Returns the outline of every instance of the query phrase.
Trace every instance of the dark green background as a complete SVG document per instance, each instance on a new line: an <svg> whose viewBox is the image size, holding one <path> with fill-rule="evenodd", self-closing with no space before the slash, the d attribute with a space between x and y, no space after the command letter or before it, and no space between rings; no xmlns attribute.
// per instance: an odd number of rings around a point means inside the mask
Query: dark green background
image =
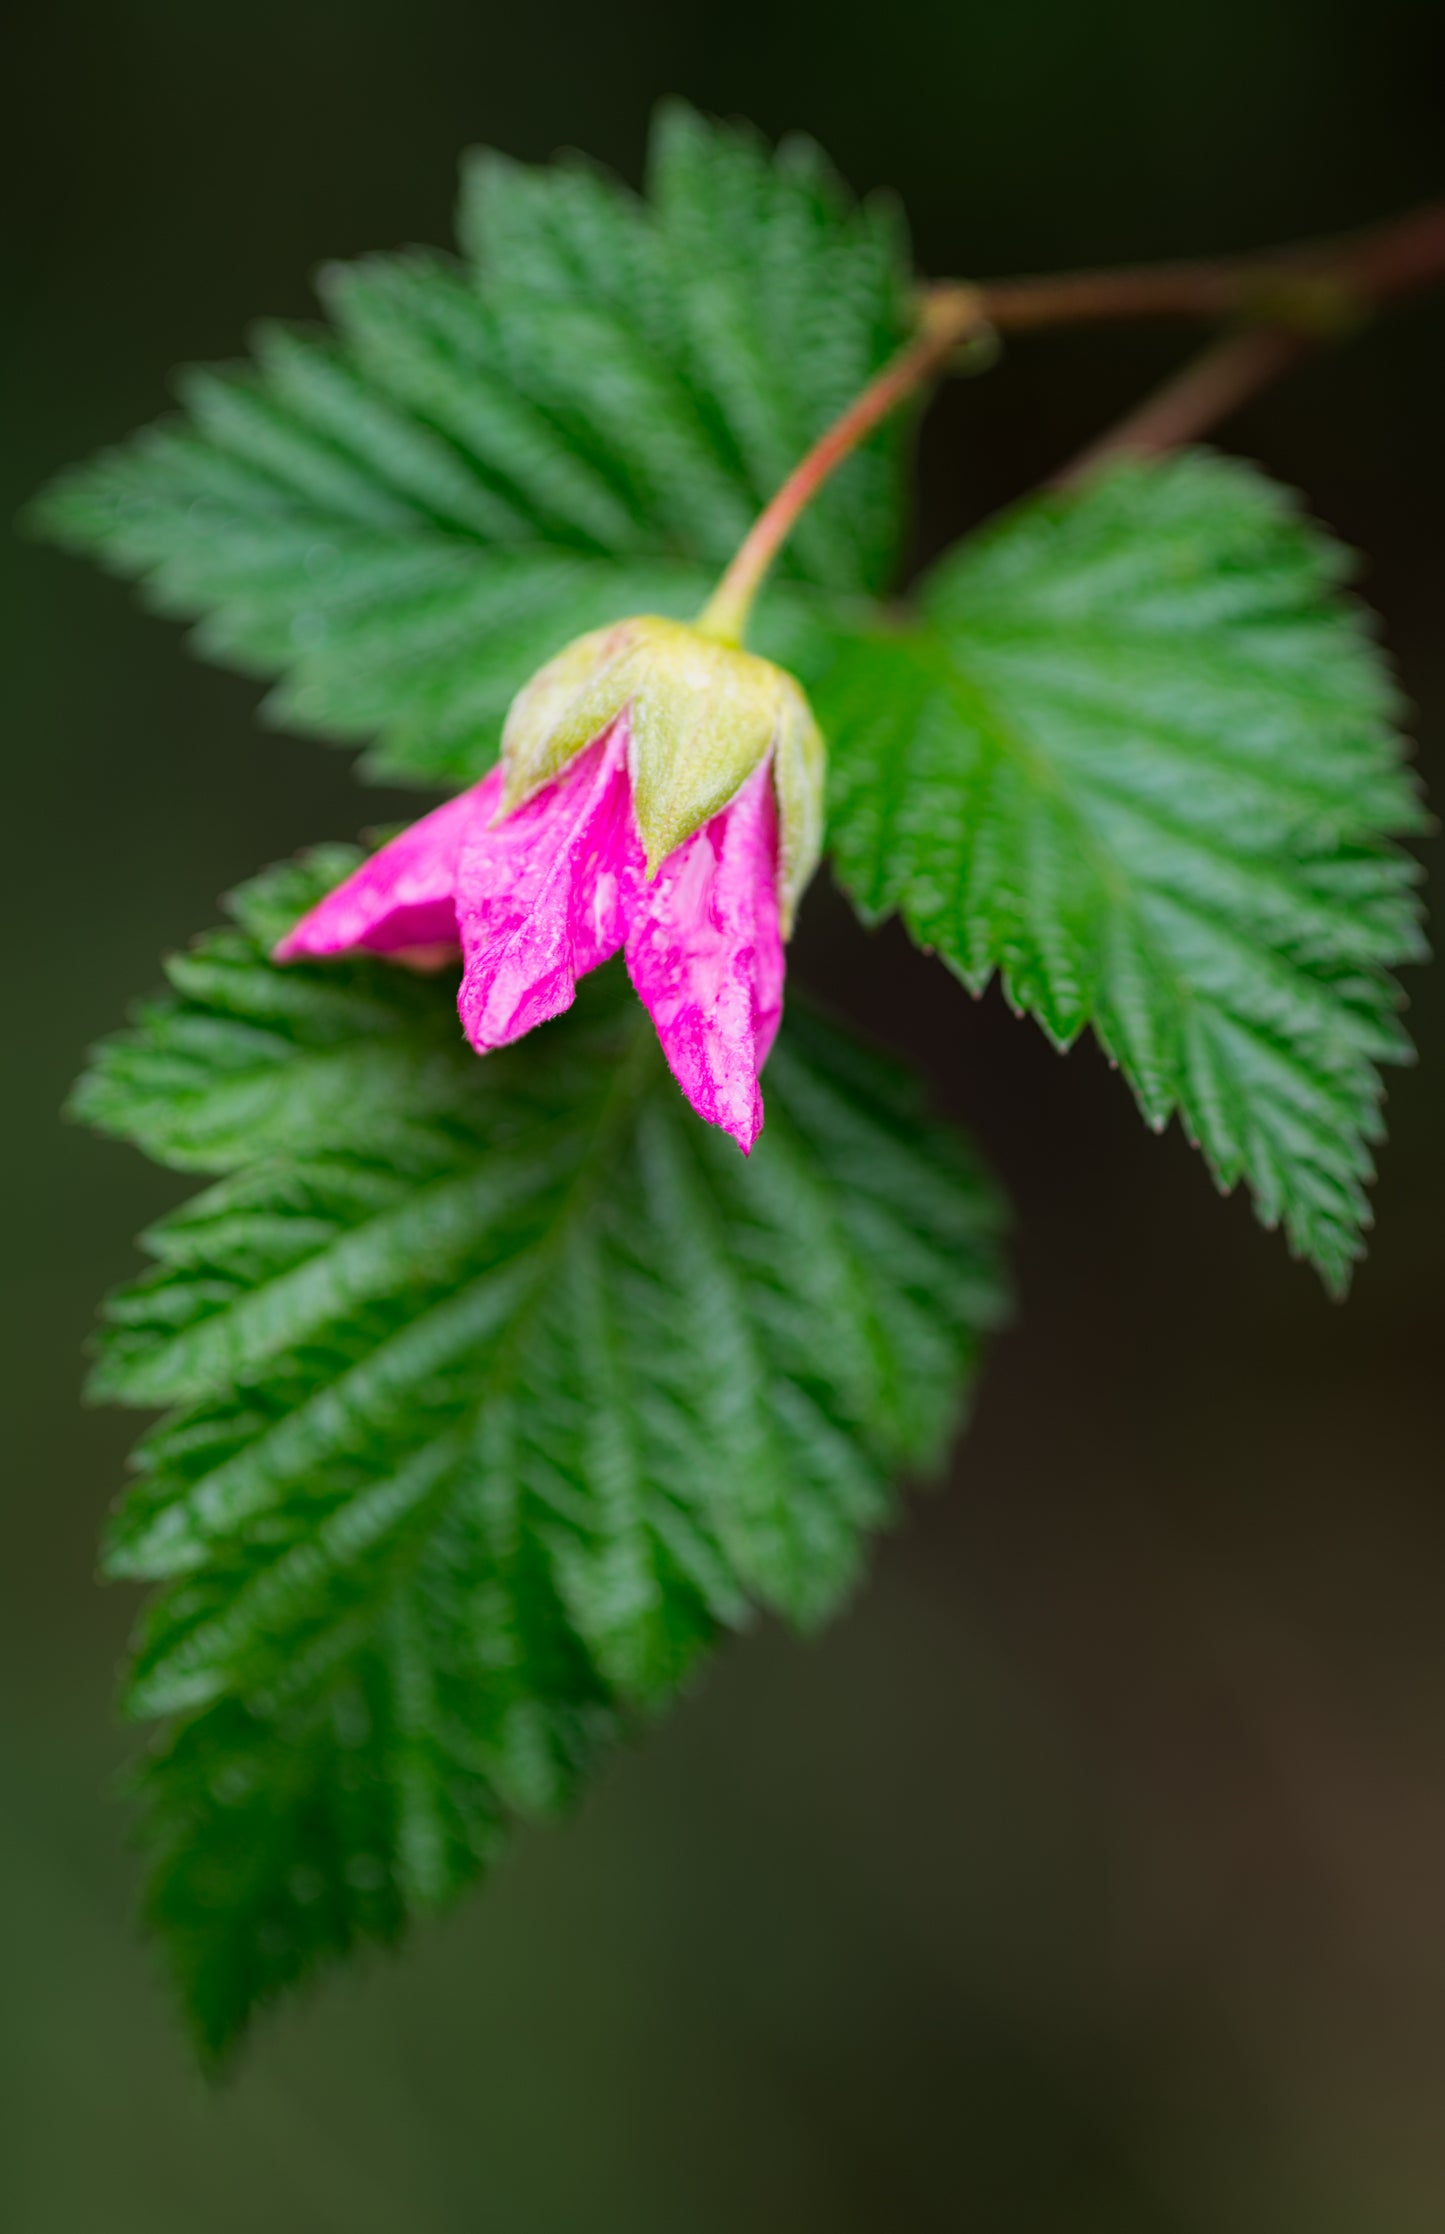
<svg viewBox="0 0 1445 2234"><path fill-rule="evenodd" d="M58 1127L55 1110L83 1049L257 863L412 805L355 793L340 755L255 730L252 688L191 662L176 635L83 566L10 541L6 566L4 1473L0 1554L0 2219L9 2234L696 2234L978 2229L980 2234L1436 2234L1445 2219L1445 1563L1439 1446L1443 1003L1428 980L1413 986L1424 1062L1394 1083L1375 1252L1343 1311L1209 1184L1178 1138L1151 1140L1094 1052L1057 1060L1035 1033L816 894L797 950L800 971L928 1060L1016 1193L1023 1322L998 1350L951 1489L914 1507L852 1615L818 1645L764 1632L731 1652L672 1721L615 1766L569 1828L528 1838L486 1894L411 1950L269 2029L232 2089L205 2094L130 1919L135 1873L106 1784L123 1749L109 1725L111 1671L133 1604L91 1584L92 1542L131 1424L78 1410L78 1354L95 1296L133 1265L129 1236L177 1192L130 1153ZM855 184L902 189L927 269L960 274L1235 246L1371 218L1445 184L1445 11L1433 0L897 0L890 8L431 0L28 2L11 64L0 431L7 517L54 467L157 411L174 361L234 352L250 315L307 311L306 272L324 257L447 234L455 153L479 138L532 158L573 142L638 177L649 105L662 90L820 136ZM1301 374L1227 429L1372 555L1368 584L1437 757L1445 702L1445 314L1417 306ZM1042 338L940 404L925 439L919 550L933 547L1057 463L1178 353L1177 335Z"/></svg>

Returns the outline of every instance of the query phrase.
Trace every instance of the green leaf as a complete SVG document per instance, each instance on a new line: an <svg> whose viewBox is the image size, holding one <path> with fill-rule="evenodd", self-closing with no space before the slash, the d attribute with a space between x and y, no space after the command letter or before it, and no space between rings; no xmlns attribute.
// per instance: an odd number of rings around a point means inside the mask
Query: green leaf
<svg viewBox="0 0 1445 2234"><path fill-rule="evenodd" d="M168 1942L202 2046L222 2054L256 2007L357 1944L387 1939L474 1880L515 1820L563 1804L604 1743L672 1694L717 1636L764 1608L807 1626L833 1612L858 1575L865 1535L889 1517L895 1475L937 1468L958 1425L980 1333L1000 1314L996 1200L954 1133L923 1116L913 1086L811 1015L792 1015L766 1074L767 1130L750 1160L685 1106L623 977L599 972L567 1018L480 1062L458 1038L453 986L374 961L276 968L270 944L355 858L333 848L240 894L235 923L171 965L174 992L101 1052L76 1101L82 1115L176 1165L224 1175L147 1237L156 1269L111 1304L96 1392L169 1412L146 1438L107 1549L109 1571L160 1582L137 1639L128 1703L174 1722L140 1775L154 1865L148 1911Z"/></svg>
<svg viewBox="0 0 1445 2234"><path fill-rule="evenodd" d="M376 776L463 785L491 762L509 698L541 663L577 633L639 610L690 618L777 482L902 338L908 319L906 243L890 204L852 205L812 143L788 140L773 157L750 135L671 104L658 114L646 203L576 157L533 171L489 153L467 164L461 219L465 261L420 251L372 258L321 274L329 332L259 328L250 366L188 373L180 383L187 414L62 477L35 509L40 529L141 580L157 608L199 622L196 641L207 656L279 682L267 705L276 722L344 740L376 741L366 766ZM891 579L899 538L904 430L893 423L836 475L794 538L759 620L758 645L809 678L841 614Z"/></svg>
<svg viewBox="0 0 1445 2234"><path fill-rule="evenodd" d="M841 882L870 919L895 912L978 993L997 969L1008 997L1064 1048L1090 1024L1157 1130L1176 1112L1225 1189L1244 1177L1260 1213L1340 1291L1360 1250L1382 1090L1377 1065L1408 1059L1390 967L1423 954L1413 863L1388 841L1423 824L1395 728L1397 697L1362 611L1338 593L1349 561L1282 491L1245 465L1200 453L1118 471L1077 494L1039 498L943 560L922 588L920 621L846 651L818 703L833 750L832 842Z"/></svg>

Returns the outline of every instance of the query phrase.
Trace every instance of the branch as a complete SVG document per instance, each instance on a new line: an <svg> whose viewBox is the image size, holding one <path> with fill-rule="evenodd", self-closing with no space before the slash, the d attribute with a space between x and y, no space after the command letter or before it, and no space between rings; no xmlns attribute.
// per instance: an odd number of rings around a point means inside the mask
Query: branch
<svg viewBox="0 0 1445 2234"><path fill-rule="evenodd" d="M1120 457L1157 455L1192 441L1301 361L1312 348L1353 331L1381 307L1445 279L1445 207L1445 202L1425 206L1377 227L1326 241L1244 257L988 283L975 290L984 315L995 331L1024 331L1091 320L1174 316L1229 319L1234 329L1199 356L1053 478L1053 487L1073 487Z"/></svg>
<svg viewBox="0 0 1445 2234"><path fill-rule="evenodd" d="M798 516L830 474L888 413L967 350L974 370L987 358L990 335L1089 320L1168 315L1246 320L1243 330L1205 355L1059 477L1065 486L1122 452L1158 453L1191 438L1295 362L1309 345L1351 330L1383 303L1445 278L1445 207L1442 201L1361 233L1247 257L987 283L940 282L922 291L915 334L800 461L753 524L695 624L705 635L740 646L756 593Z"/></svg>
<svg viewBox="0 0 1445 2234"><path fill-rule="evenodd" d="M1311 350L1307 337L1280 326L1256 325L1228 335L1193 360L1050 480L1051 487L1074 488L1120 458L1158 456L1190 442L1245 403L1255 392L1292 369Z"/></svg>
<svg viewBox="0 0 1445 2234"><path fill-rule="evenodd" d="M1376 227L1324 240L1238 257L983 282L975 290L984 319L999 332L1022 332L1078 323L1141 318L1248 319L1318 336L1344 330L1383 304L1445 278L1445 201L1427 205Z"/></svg>

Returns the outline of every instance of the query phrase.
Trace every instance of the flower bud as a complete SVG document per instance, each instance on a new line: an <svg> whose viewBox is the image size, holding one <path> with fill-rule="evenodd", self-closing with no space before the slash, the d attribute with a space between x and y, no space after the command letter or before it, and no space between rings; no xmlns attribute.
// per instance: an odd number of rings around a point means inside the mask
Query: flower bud
<svg viewBox="0 0 1445 2234"><path fill-rule="evenodd" d="M687 624L655 616L637 616L582 636L547 663L514 699L503 733L504 784L499 813L505 817L549 783L588 745L625 714L633 810L650 880L678 847L734 800L749 776L770 756L779 822L778 900L784 936L821 852L825 748L805 696L793 678L771 662L713 639Z"/></svg>

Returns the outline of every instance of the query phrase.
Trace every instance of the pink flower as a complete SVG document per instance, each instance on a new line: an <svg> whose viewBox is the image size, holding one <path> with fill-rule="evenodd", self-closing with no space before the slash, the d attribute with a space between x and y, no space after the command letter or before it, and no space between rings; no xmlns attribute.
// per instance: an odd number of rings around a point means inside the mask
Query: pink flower
<svg viewBox="0 0 1445 2234"><path fill-rule="evenodd" d="M697 1112L750 1150L764 1121L759 1078L781 1019L785 937L797 895L816 861L821 813L821 744L798 687L777 668L670 622L639 619L582 639L549 664L519 696L504 732L503 761L485 779L394 838L300 921L275 951L282 961L365 949L427 969L461 949L459 1010L468 1041L480 1054L509 1043L571 1005L578 977L620 951L679 1085Z"/></svg>

